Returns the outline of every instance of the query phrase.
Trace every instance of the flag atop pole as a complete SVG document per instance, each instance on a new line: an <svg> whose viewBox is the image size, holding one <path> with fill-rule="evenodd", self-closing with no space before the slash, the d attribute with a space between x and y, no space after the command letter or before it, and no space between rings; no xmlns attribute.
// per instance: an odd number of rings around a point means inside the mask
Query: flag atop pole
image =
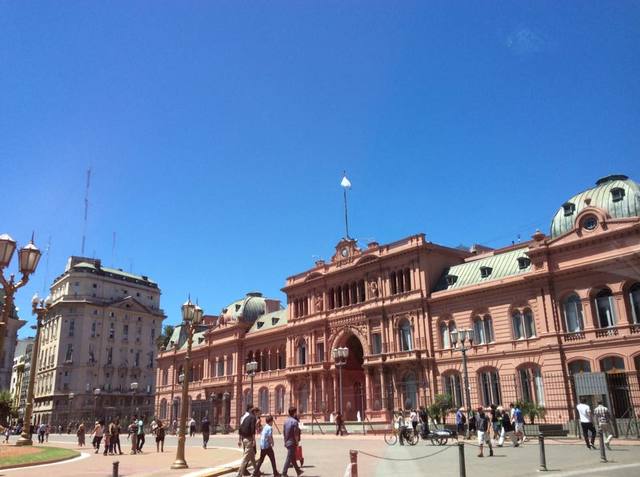
<svg viewBox="0 0 640 477"><path fill-rule="evenodd" d="M347 197L347 190L351 188L351 183L347 177L345 172L343 172L343 177L340 184L343 188L344 206L345 223L346 235L345 239L350 239L349 232L348 220Z"/></svg>

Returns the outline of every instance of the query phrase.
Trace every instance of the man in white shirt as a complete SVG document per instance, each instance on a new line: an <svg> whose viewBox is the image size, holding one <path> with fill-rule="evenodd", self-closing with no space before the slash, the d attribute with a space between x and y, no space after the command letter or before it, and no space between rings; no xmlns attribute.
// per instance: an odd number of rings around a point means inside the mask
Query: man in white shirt
<svg viewBox="0 0 640 477"><path fill-rule="evenodd" d="M587 401L585 397L580 398L581 403L576 406L579 416L580 422L582 429L584 438L588 449L595 449L594 443L595 439L596 431L592 421L592 414L590 406L585 402ZM589 440L589 433L591 433L591 436Z"/></svg>

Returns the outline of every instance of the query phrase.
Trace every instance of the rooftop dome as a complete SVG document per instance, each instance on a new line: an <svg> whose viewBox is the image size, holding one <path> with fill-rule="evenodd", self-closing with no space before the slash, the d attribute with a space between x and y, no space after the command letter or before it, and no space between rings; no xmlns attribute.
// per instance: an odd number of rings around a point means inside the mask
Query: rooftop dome
<svg viewBox="0 0 640 477"><path fill-rule="evenodd" d="M235 301L223 309L222 312L223 317L228 320L240 321L251 323L255 321L260 316L267 312L267 305L266 300L261 293L255 292L250 292L243 299Z"/></svg>
<svg viewBox="0 0 640 477"><path fill-rule="evenodd" d="M591 188L572 197L559 208L552 221L551 228L551 237L558 237L574 229L576 217L585 207L595 207L606 211L611 218L640 217L640 185L624 175L609 175L598 180L595 187Z"/></svg>

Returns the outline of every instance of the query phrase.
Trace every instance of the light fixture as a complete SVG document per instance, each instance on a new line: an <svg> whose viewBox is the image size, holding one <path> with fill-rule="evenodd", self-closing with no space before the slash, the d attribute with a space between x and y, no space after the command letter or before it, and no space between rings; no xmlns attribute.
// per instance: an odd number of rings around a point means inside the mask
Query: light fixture
<svg viewBox="0 0 640 477"><path fill-rule="evenodd" d="M11 261L14 252L16 247L16 241L11 238L8 234L2 234L0 237L0 269L8 266Z"/></svg>
<svg viewBox="0 0 640 477"><path fill-rule="evenodd" d="M32 240L29 244L22 248L19 252L19 266L20 272L24 275L30 275L36 270L41 254L40 250L36 247Z"/></svg>

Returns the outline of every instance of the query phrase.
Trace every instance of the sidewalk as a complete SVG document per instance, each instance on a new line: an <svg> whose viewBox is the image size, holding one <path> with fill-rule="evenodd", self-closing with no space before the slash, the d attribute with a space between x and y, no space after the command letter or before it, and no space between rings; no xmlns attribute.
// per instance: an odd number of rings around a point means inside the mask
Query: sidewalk
<svg viewBox="0 0 640 477"><path fill-rule="evenodd" d="M185 453L189 469L173 470L169 468L175 459L176 451L176 446L165 446L164 453L155 453L155 442L149 442L149 450L141 455L131 455L127 453L116 456L105 456L101 453L95 454L93 449L89 446L81 449L74 444L66 442L56 442L54 437L48 445L58 447L70 448L82 452L81 457L76 459L60 463L41 466L36 466L17 469L7 469L0 472L1 476L29 477L112 476L113 462L119 461L119 477L203 477L217 475L227 472L233 468L233 464L238 462L241 456L241 451L232 445L228 447L211 447L205 450L201 447L187 447ZM123 452L126 445L126 439L123 446Z"/></svg>

